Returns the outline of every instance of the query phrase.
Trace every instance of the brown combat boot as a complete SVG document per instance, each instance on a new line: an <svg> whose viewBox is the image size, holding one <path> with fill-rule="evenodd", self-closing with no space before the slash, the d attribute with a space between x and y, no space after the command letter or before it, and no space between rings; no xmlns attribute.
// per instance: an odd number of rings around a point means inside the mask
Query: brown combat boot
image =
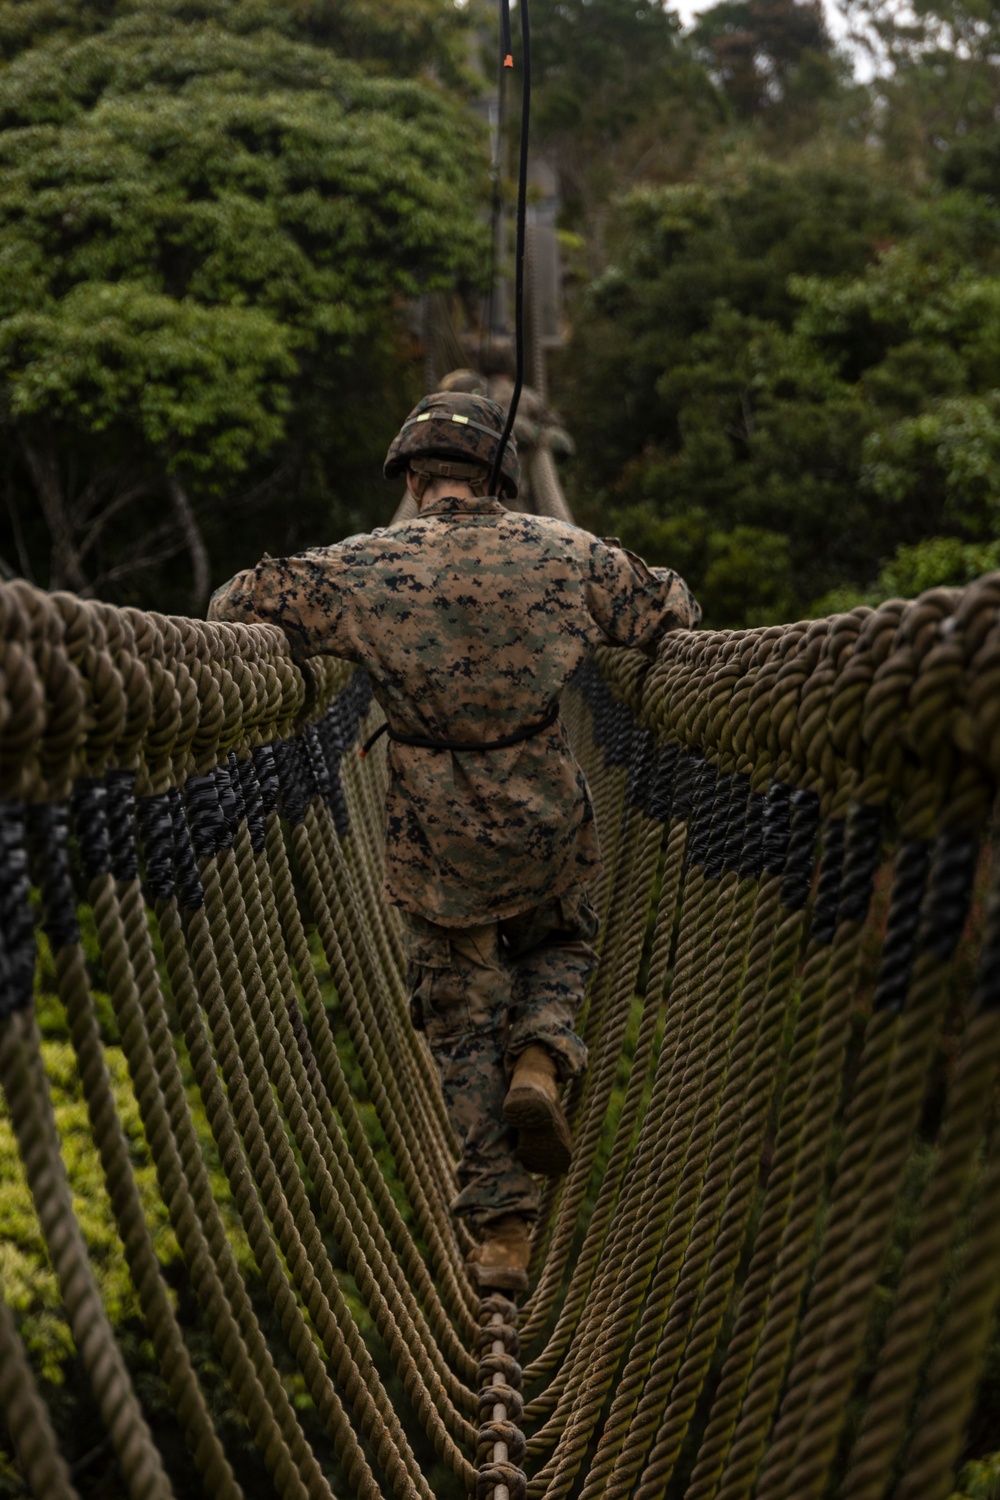
<svg viewBox="0 0 1000 1500"><path fill-rule="evenodd" d="M560 1103L555 1061L544 1047L532 1043L518 1057L503 1107L504 1120L519 1130L517 1156L529 1172L547 1176L559 1176L566 1172L572 1159L572 1135Z"/></svg>
<svg viewBox="0 0 1000 1500"><path fill-rule="evenodd" d="M527 1269L530 1257L531 1223L521 1214L509 1214L486 1225L482 1233L482 1241L467 1255L466 1264L473 1284L483 1291L491 1289L521 1292L527 1290L528 1282Z"/></svg>

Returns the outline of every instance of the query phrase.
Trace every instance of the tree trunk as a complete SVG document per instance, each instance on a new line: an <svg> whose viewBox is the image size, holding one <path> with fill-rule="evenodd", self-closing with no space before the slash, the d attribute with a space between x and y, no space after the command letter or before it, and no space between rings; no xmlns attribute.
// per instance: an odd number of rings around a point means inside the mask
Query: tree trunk
<svg viewBox="0 0 1000 1500"><path fill-rule="evenodd" d="M51 540L51 573L50 586L54 589L70 588L77 591L85 587L86 581L74 542L72 523L68 512L56 458L51 452L42 453L27 437L21 436L21 446L25 461L40 502L42 512Z"/></svg>
<svg viewBox="0 0 1000 1500"><path fill-rule="evenodd" d="M199 617L204 613L210 590L210 565L207 550L186 492L178 479L172 475L169 481L170 494L178 524L185 539L192 560L193 578L190 607L192 614Z"/></svg>

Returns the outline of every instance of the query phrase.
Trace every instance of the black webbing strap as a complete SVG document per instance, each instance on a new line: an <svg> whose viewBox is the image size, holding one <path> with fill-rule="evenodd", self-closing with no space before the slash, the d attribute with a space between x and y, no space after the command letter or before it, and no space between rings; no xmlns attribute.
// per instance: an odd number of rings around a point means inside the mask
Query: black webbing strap
<svg viewBox="0 0 1000 1500"><path fill-rule="evenodd" d="M559 716L559 702L555 699L542 719L517 731L490 741L464 741L436 740L421 736L409 736L393 730L387 721L383 722L360 749L359 754L362 759L382 735L387 733L394 742L409 746L436 750L462 752L487 751L509 747L533 737L553 725Z"/></svg>

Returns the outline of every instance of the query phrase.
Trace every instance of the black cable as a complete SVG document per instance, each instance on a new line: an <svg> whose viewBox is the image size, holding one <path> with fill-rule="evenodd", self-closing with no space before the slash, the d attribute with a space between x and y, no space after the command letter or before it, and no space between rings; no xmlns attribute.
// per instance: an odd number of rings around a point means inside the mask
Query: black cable
<svg viewBox="0 0 1000 1500"><path fill-rule="evenodd" d="M505 108L508 49L503 36L504 30L509 37L509 9L506 27L501 23L497 62L497 109L491 173L492 180L491 229L488 294L485 323L480 333L479 354L477 368L482 372L484 368L484 354L491 358L493 332L496 319L496 289L498 246L501 217L503 210L503 176Z"/></svg>
<svg viewBox="0 0 1000 1500"><path fill-rule="evenodd" d="M501 0L500 10L501 40L501 68L513 67L510 13L510 0Z"/></svg>
<svg viewBox="0 0 1000 1500"><path fill-rule="evenodd" d="M490 478L489 493L496 494L505 451L513 428L523 384L524 366L524 287L527 180L531 82L528 0L519 0L522 47L522 102L517 205L515 265L515 380L505 426L494 460ZM505 35L509 54L509 0L502 0L501 16L507 28Z"/></svg>

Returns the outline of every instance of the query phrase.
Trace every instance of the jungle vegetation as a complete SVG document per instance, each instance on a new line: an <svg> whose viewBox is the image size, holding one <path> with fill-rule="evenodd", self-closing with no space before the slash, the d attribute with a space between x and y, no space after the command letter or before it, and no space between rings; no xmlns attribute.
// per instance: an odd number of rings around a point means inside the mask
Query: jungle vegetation
<svg viewBox="0 0 1000 1500"><path fill-rule="evenodd" d="M533 0L534 144L557 168L567 275L566 347L553 366L552 397L578 448L565 482L580 521L686 573L715 627L776 622L969 579L1000 562L995 520L1000 496L1000 147L997 13L983 0L923 0L913 10L853 0L839 13L837 44L818 2L721 0L686 30L660 0ZM477 27L493 32L486 0L2 0L0 18L0 569L118 601L200 613L211 586L260 554L320 543L387 520L395 503L378 470L387 440L423 384L419 295L445 291L460 318L488 279L488 136L475 102L493 58L477 56Z"/></svg>

